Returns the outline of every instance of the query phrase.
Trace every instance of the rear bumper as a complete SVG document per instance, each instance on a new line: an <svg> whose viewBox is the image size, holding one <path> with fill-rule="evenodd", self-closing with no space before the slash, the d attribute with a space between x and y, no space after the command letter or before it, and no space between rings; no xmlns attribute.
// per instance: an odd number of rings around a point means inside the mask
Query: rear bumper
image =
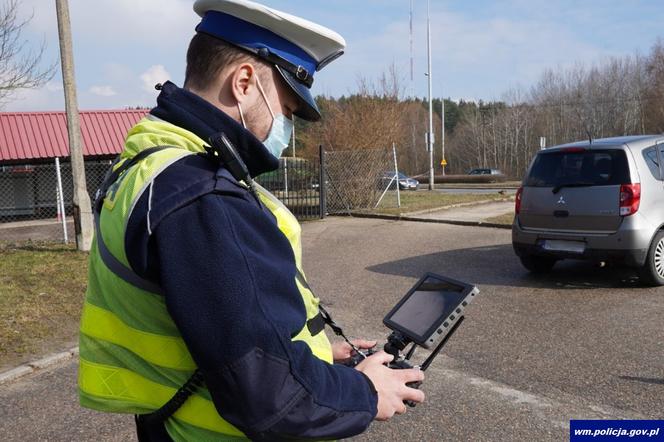
<svg viewBox="0 0 664 442"><path fill-rule="evenodd" d="M512 242L515 253L519 256L531 255L552 257L558 259L574 259L598 261L610 261L637 267L643 266L646 260L651 240L654 234L654 229L644 224L643 220L631 219L625 221L616 233L602 235L577 233L533 231L524 230L516 218L512 228ZM581 253L546 250L543 246L544 240L557 240L580 241L585 242L585 250Z"/></svg>
<svg viewBox="0 0 664 442"><path fill-rule="evenodd" d="M543 256L552 257L558 259L574 259L594 261L607 261L621 263L630 266L639 267L643 266L646 260L648 249L630 250L600 249L586 249L583 254L557 251L551 251L543 249L540 245L532 245L516 243L513 242L513 247L517 256Z"/></svg>
<svg viewBox="0 0 664 442"><path fill-rule="evenodd" d="M399 183L400 190L418 190L419 187L419 183L415 184L416 183L408 183L408 184L399 182L401 183Z"/></svg>

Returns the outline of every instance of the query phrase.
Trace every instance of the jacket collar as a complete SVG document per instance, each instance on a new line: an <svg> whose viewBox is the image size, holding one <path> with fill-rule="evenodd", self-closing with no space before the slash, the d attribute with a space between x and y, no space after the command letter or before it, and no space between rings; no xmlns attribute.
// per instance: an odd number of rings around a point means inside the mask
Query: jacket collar
<svg viewBox="0 0 664 442"><path fill-rule="evenodd" d="M170 123L192 132L202 139L208 141L214 133L224 132L235 147L247 166L251 175L255 177L266 172L278 169L279 162L252 133L242 127L239 123L204 99L193 93L179 87L169 81L164 83L157 99L157 107L153 108L150 113L155 116Z"/></svg>

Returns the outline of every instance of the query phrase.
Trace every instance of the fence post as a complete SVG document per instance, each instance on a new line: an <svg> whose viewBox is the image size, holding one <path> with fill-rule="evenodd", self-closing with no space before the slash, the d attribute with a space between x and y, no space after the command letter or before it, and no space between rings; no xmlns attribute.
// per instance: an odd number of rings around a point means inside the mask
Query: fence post
<svg viewBox="0 0 664 442"><path fill-rule="evenodd" d="M62 183L61 172L59 158L56 156L55 161L57 181L57 193L58 197L56 202L57 206L57 212L61 213L61 216L63 228L64 243L68 243L68 238L66 216L64 200L64 195Z"/></svg>
<svg viewBox="0 0 664 442"><path fill-rule="evenodd" d="M319 145L319 203L320 219L324 219L327 212L326 201L327 185L326 187L325 153L323 145Z"/></svg>
<svg viewBox="0 0 664 442"><path fill-rule="evenodd" d="M284 200L285 204L289 199L289 194L288 173L288 159L285 157L283 157L284 171L284 186L285 196Z"/></svg>
<svg viewBox="0 0 664 442"><path fill-rule="evenodd" d="M395 143L393 141L392 151L393 149L394 164L396 180L397 200L397 205L400 209L401 206L400 189L400 180L397 162L397 159Z"/></svg>

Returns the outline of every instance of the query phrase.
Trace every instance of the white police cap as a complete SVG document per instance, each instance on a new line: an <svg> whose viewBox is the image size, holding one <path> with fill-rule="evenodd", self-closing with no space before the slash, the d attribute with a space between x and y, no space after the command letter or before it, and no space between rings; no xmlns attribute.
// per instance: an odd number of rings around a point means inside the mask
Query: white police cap
<svg viewBox="0 0 664 442"><path fill-rule="evenodd" d="M334 31L309 21L248 0L196 0L193 10L203 18L196 30L220 39L241 48L274 65L286 82L301 100L301 105L296 113L298 117L311 121L320 120L320 112L310 91L315 73L343 54L346 40Z"/></svg>

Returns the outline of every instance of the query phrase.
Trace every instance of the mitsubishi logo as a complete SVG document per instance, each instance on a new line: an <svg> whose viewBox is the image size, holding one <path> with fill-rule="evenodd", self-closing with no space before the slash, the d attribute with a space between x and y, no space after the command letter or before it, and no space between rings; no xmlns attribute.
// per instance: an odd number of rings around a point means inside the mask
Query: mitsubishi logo
<svg viewBox="0 0 664 442"><path fill-rule="evenodd" d="M560 196L560 198L557 203L558 204L565 205L566 203L563 196Z"/></svg>

